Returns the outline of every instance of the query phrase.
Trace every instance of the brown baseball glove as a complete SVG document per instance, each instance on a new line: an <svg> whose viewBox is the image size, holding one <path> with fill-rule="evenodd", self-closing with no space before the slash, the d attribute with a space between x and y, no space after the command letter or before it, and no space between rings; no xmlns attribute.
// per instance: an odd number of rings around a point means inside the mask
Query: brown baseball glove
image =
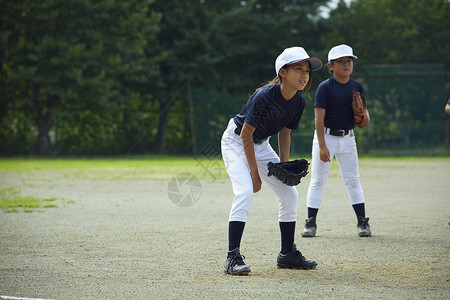
<svg viewBox="0 0 450 300"><path fill-rule="evenodd" d="M360 93L354 91L353 94L352 108L354 113L354 118L353 123L357 125L359 128L363 128L370 122L370 118L367 111L366 107L363 101Z"/></svg>

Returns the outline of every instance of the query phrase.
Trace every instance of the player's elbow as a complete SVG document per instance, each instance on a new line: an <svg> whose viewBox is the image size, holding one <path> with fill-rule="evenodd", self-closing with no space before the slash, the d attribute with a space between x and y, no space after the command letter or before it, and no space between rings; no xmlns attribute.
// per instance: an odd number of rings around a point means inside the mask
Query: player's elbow
<svg viewBox="0 0 450 300"><path fill-rule="evenodd" d="M450 114L450 104L447 104L445 108L445 112L448 114Z"/></svg>

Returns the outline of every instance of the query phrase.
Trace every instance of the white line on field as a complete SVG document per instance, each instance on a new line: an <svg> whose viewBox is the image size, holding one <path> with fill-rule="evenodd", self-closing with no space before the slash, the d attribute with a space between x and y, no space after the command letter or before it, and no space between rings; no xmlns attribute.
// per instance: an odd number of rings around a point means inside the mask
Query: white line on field
<svg viewBox="0 0 450 300"><path fill-rule="evenodd" d="M4 299L19 300L50 300L50 299L34 298L26 298L22 297L6 296L0 296L0 299Z"/></svg>

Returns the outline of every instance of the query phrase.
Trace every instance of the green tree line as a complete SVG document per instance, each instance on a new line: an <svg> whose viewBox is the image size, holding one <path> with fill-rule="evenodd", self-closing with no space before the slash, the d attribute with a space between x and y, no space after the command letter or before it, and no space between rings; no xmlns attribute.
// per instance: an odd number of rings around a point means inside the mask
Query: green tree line
<svg viewBox="0 0 450 300"><path fill-rule="evenodd" d="M361 136L366 148L443 146L444 142L444 114L446 74L450 64L450 3L445 0L354 0L349 3L342 1L325 16L323 10L329 1L315 0L270 1L266 0L131 0L127 1L111 0L20 0L14 1L0 0L2 11L0 18L0 154L5 155L108 155L138 153L196 153L205 141L199 143L199 137L218 136L232 115L255 89L274 77L274 59L284 48L296 45L305 47L309 54L326 60L328 50L336 44L345 43L352 46L359 57L354 74L368 88L368 99L373 121ZM312 133L313 128L311 100L299 131L293 134ZM324 69L314 74L313 89L330 74ZM402 68L387 68L381 73L377 65L409 65ZM415 64L432 64L432 69L410 68ZM403 78L398 82L385 75L394 73Z"/></svg>

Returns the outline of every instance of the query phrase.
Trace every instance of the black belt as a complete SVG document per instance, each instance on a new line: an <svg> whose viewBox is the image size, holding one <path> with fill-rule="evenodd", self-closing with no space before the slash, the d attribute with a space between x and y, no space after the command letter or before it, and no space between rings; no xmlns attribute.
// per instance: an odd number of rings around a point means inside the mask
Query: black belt
<svg viewBox="0 0 450 300"><path fill-rule="evenodd" d="M328 134L335 136L342 137L346 135L351 131L349 130L343 130L333 129L328 129L327 127L326 132L328 132ZM329 132L327 131L329 130Z"/></svg>
<svg viewBox="0 0 450 300"><path fill-rule="evenodd" d="M267 139L260 139L254 136L253 135L253 140L255 144L260 144L266 140ZM243 127L236 127L234 131L235 134L239 136L240 136L240 135L242 128Z"/></svg>

